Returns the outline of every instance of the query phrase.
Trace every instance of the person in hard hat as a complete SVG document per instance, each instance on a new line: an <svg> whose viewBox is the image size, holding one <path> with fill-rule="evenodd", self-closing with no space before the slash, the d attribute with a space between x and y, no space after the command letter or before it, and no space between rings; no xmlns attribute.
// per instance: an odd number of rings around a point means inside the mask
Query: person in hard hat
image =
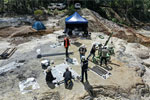
<svg viewBox="0 0 150 100"><path fill-rule="evenodd" d="M85 77L86 81L88 81L88 77L87 73L88 67L88 60L85 59L85 56L82 56L81 71L81 82L84 82L84 75L85 73Z"/></svg>
<svg viewBox="0 0 150 100"><path fill-rule="evenodd" d="M67 35L64 39L64 46L66 50L66 58L68 58L69 57L68 52L68 51L70 44L69 37Z"/></svg>
<svg viewBox="0 0 150 100"><path fill-rule="evenodd" d="M102 66L103 59L105 62L106 67L107 65L107 56L109 52L106 46L102 48L101 56L100 65Z"/></svg>
<svg viewBox="0 0 150 100"><path fill-rule="evenodd" d="M92 47L92 48L88 57L87 58L88 60L90 56L93 55L92 59L93 58L95 57L96 48L96 44L95 43Z"/></svg>
<svg viewBox="0 0 150 100"><path fill-rule="evenodd" d="M84 44L79 48L80 58L81 61L82 56L85 56L85 54L87 51L87 50Z"/></svg>
<svg viewBox="0 0 150 100"><path fill-rule="evenodd" d="M69 71L69 68L66 68L66 73L65 71L63 75L64 79L66 89L67 88L69 84L70 86L70 82L71 83L73 78L72 75L71 71Z"/></svg>
<svg viewBox="0 0 150 100"><path fill-rule="evenodd" d="M46 81L52 83L52 81L56 79L57 78L53 77L51 70L52 70L49 66L46 71Z"/></svg>

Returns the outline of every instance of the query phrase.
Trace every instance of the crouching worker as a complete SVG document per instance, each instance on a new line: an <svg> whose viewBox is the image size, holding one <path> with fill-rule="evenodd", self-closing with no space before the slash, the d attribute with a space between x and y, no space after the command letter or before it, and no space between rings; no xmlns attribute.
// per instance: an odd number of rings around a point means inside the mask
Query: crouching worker
<svg viewBox="0 0 150 100"><path fill-rule="evenodd" d="M52 81L56 79L57 78L53 77L51 70L53 70L51 68L47 68L46 73L46 81L51 83L54 82Z"/></svg>
<svg viewBox="0 0 150 100"><path fill-rule="evenodd" d="M71 71L70 72L68 68L66 68L66 72L64 72L63 77L64 77L65 87L66 88L68 88L66 89L72 88L73 84L72 79L73 79Z"/></svg>

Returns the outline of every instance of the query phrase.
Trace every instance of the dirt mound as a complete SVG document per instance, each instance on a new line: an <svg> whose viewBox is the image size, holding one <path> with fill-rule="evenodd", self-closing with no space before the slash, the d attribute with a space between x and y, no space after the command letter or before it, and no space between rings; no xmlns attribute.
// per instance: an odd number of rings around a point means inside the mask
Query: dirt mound
<svg viewBox="0 0 150 100"><path fill-rule="evenodd" d="M34 29L30 26L21 26L19 27L8 27L1 29L0 30L0 37L7 38L8 37L12 38L13 37L22 37L37 36L41 36L52 33L55 31L57 31L61 29L58 27L47 27L47 29L46 30L42 30L38 31Z"/></svg>
<svg viewBox="0 0 150 100"><path fill-rule="evenodd" d="M35 30L30 27L31 28L25 28L21 31L15 33L10 36L13 37L23 37L36 36L40 36L51 33L55 30L51 29L50 29L38 31Z"/></svg>
<svg viewBox="0 0 150 100"><path fill-rule="evenodd" d="M81 15L86 18L89 22L89 31L95 32L97 31L102 32L108 35L111 33L109 32L114 32L114 35L112 36L117 37L121 39L127 40L128 42L139 43L144 44L142 45L150 46L149 43L150 45L150 38L145 36L141 34L136 32L133 28L128 28L130 27L124 26L124 27L117 24L113 22L103 18L97 13L88 9L85 9L81 10Z"/></svg>
<svg viewBox="0 0 150 100"><path fill-rule="evenodd" d="M38 31L34 30L31 26L23 26L19 27L8 27L0 30L0 37L5 38L10 38L9 41L11 44L15 44L16 45L24 43L30 41L35 37L40 38L41 36L45 36L44 35L53 33L55 31L60 30L59 28L51 27L47 27L47 28L46 30Z"/></svg>
<svg viewBox="0 0 150 100"><path fill-rule="evenodd" d="M132 29L127 29L124 31L125 30L120 30L117 32L115 32L117 33L112 36L117 37L121 39L127 40L129 42L136 43L140 43L146 46L150 46L149 44L150 42L150 38L138 33L137 33Z"/></svg>
<svg viewBox="0 0 150 100"><path fill-rule="evenodd" d="M1 29L0 30L0 37L7 38L9 36L13 33L17 31L19 31L19 29L14 27L9 27Z"/></svg>
<svg viewBox="0 0 150 100"><path fill-rule="evenodd" d="M89 31L96 32L105 32L106 31L107 33L108 29L105 25L102 25L104 24L100 21L102 20L100 20L96 17L100 17L101 16L96 16L94 11L88 10L89 9L85 9L81 10L80 14L88 20L88 23Z"/></svg>
<svg viewBox="0 0 150 100"><path fill-rule="evenodd" d="M111 31L115 32L119 30L123 30L126 29L122 27L113 22L106 19L102 17L97 13L91 10L87 9L83 9L82 11L81 9L81 16L82 14L84 18L85 17L89 22L89 28L90 30L95 32L95 30L98 30L104 32L102 31L106 32L104 31L111 32ZM91 27L92 26L94 27Z"/></svg>
<svg viewBox="0 0 150 100"><path fill-rule="evenodd" d="M83 10L77 12L80 14L80 15L88 20L88 30L91 32L108 32L108 30L101 22L93 13L92 11L87 9L83 9ZM65 18L69 17L68 16L64 16L66 17L60 19L58 23L58 25L62 27L64 30L65 26Z"/></svg>
<svg viewBox="0 0 150 100"><path fill-rule="evenodd" d="M23 26L19 27L11 27L5 28L0 30L0 37L5 37L3 38L10 37L25 37L34 36L38 36L39 34L39 36L47 34L52 33L56 30L59 30L57 29L52 28L48 28L45 30L41 31L37 31L31 28L33 27L30 26Z"/></svg>
<svg viewBox="0 0 150 100"><path fill-rule="evenodd" d="M137 33L132 29L127 29L126 31L129 33L134 34L135 38L137 38L137 42L147 45L150 43L150 38L138 33Z"/></svg>

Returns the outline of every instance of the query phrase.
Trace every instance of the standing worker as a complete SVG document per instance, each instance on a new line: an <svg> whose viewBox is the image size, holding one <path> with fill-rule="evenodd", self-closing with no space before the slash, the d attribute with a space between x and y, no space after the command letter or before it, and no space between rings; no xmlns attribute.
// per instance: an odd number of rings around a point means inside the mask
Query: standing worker
<svg viewBox="0 0 150 100"><path fill-rule="evenodd" d="M85 77L86 81L88 81L88 77L87 73L88 67L88 60L85 59L85 56L82 56L81 71L81 82L84 82L84 75L85 73Z"/></svg>
<svg viewBox="0 0 150 100"><path fill-rule="evenodd" d="M92 48L88 57L87 56L87 61L91 55L93 55L92 60L95 56L96 48L96 44L93 44Z"/></svg>
<svg viewBox="0 0 150 100"><path fill-rule="evenodd" d="M64 46L66 49L66 58L68 58L69 57L68 52L68 51L70 44L69 37L67 35L64 39Z"/></svg>
<svg viewBox="0 0 150 100"><path fill-rule="evenodd" d="M101 52L101 58L100 65L101 67L104 59L105 62L106 67L107 65L107 56L109 52L107 48L108 47L104 47Z"/></svg>
<svg viewBox="0 0 150 100"><path fill-rule="evenodd" d="M81 61L82 56L85 56L85 54L87 51L87 50L84 44L79 48L80 58Z"/></svg>

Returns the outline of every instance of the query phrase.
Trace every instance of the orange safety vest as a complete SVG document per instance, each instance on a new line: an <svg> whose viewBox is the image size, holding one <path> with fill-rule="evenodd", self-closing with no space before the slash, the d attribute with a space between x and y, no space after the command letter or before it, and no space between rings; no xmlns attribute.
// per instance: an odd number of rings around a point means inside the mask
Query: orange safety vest
<svg viewBox="0 0 150 100"><path fill-rule="evenodd" d="M65 45L64 45L66 49L68 46L70 46L70 43L68 38L64 38ZM69 43L68 43L69 42ZM68 45L69 44L69 45Z"/></svg>

